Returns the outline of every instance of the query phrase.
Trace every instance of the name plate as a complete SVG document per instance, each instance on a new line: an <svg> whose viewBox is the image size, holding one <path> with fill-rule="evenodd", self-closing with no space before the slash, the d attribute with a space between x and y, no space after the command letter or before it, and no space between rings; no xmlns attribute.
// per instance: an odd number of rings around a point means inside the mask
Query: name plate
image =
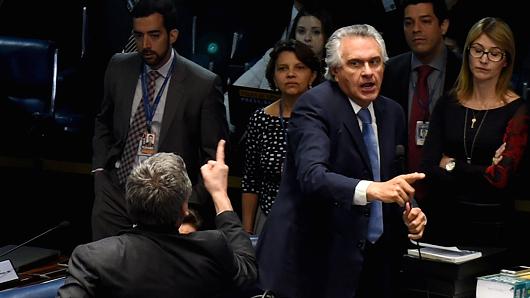
<svg viewBox="0 0 530 298"><path fill-rule="evenodd" d="M3 260L5 261L0 261L0 284L11 282L17 280L18 280L18 276L10 260Z"/></svg>

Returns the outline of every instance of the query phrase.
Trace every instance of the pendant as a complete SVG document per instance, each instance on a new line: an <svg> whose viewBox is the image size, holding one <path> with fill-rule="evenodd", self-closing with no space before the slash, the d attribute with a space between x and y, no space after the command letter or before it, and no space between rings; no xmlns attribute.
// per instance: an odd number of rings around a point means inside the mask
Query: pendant
<svg viewBox="0 0 530 298"><path fill-rule="evenodd" d="M474 128L474 125L476 121L476 119L474 116L471 120L471 128Z"/></svg>
<svg viewBox="0 0 530 298"><path fill-rule="evenodd" d="M467 156L466 161L468 164L471 164L471 159L472 158L468 157Z"/></svg>

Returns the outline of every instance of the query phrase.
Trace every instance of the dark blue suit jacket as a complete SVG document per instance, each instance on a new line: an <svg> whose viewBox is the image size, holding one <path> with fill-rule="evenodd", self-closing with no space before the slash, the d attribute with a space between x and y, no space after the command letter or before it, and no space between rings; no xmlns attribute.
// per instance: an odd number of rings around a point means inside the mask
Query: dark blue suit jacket
<svg viewBox="0 0 530 298"><path fill-rule="evenodd" d="M293 111L288 130L288 149L284 171L279 193L259 239L257 248L260 286L273 291L283 297L353 297L358 287L358 281L363 265L363 251L365 247L370 210L369 206L352 205L356 185L362 180L373 180L368 156L356 116L347 96L341 91L336 82L327 81L312 89L300 97ZM377 120L382 180L393 178L396 169L395 157L396 145L405 143L405 123L404 112L398 103L380 95L373 103ZM384 220L384 233L376 245L383 247L382 258L388 258L388 266L393 265L401 259L403 241L406 241L406 232L401 215L401 208L396 204L383 204Z"/></svg>

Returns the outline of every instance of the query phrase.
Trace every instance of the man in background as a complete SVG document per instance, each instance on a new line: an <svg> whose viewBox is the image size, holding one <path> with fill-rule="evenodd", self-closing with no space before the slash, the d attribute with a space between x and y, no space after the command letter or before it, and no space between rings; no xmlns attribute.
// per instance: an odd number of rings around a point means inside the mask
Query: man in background
<svg viewBox="0 0 530 298"><path fill-rule="evenodd" d="M218 76L181 56L172 48L172 44L177 40L179 33L176 27L176 11L172 0L140 0L133 9L133 30L136 38L137 52L114 55L107 66L104 85L104 96L99 114L96 116L93 143L93 160L95 191L95 198L92 213L92 230L93 240L116 235L120 230L130 228L132 224L125 209L124 188L126 177L134 166L156 152L174 152L184 159L193 187L189 205L198 210L204 220L206 229L213 227L213 207L200 179L199 168L205 161L214 157L216 145L219 139L227 139L228 133L225 111L223 106L221 81ZM154 136L154 148L145 146L146 141L142 136Z"/></svg>
<svg viewBox="0 0 530 298"><path fill-rule="evenodd" d="M449 26L448 12L444 0L406 0L402 2L403 16L403 29L406 41L411 51L390 58L387 62L385 69L385 77L381 89L381 94L397 101L406 112L408 125L407 160L408 172L418 171L421 160L421 151L428 129L429 118L438 98L445 92L452 88L460 69L461 63L460 59L444 45L444 38ZM417 197L422 195L416 192Z"/></svg>

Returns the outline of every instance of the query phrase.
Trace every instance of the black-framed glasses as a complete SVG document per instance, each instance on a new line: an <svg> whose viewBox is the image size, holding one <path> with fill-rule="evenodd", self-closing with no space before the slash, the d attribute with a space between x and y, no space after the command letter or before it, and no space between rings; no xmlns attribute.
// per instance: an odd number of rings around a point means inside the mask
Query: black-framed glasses
<svg viewBox="0 0 530 298"><path fill-rule="evenodd" d="M469 52L472 57L478 58L480 59L485 54L486 54L488 59L493 62L497 62L501 61L504 57L505 56L505 52L501 49L497 47L490 48L489 50L484 49L482 46L474 44L469 47Z"/></svg>

